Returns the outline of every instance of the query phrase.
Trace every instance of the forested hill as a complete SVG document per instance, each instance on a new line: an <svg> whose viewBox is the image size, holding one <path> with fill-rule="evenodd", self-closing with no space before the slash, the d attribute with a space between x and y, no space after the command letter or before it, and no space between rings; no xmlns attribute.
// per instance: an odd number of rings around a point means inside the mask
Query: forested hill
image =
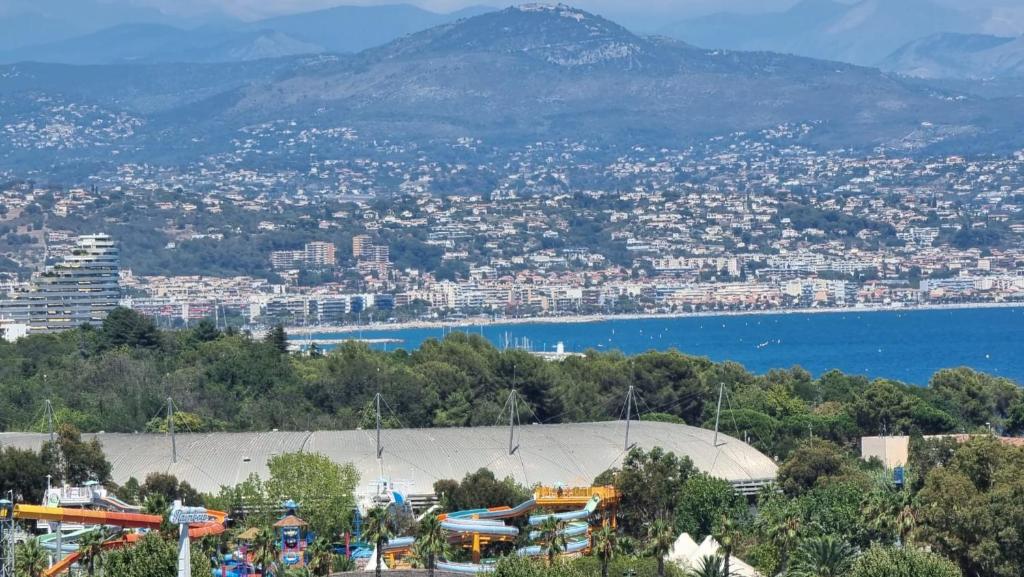
<svg viewBox="0 0 1024 577"><path fill-rule="evenodd" d="M521 421L552 423L620 419L628 386L635 386L638 412L645 418L674 420L702 426L713 422L718 386L724 385L728 394L721 420L724 431L749 440L770 455L785 456L807 432L853 447L862 435L972 431L987 425L1011 434L1024 432L1024 394L1014 382L961 368L937 372L927 388L830 372L817 379L798 367L754 375L735 363L718 363L677 352L652 352L630 357L615 353L596 353L551 363L519 350L498 351L483 338L454 333L442 341L429 341L416 351L377 352L353 343L324 355L298 356L282 352L282 332L266 340L218 332L209 321L187 331L159 332L148 319L120 308L100 327L87 327L58 335L29 337L13 343L0 342L0 422L5 430L43 430L42 410L45 399L53 399L58 421L72 423L84 431L126 432L161 429L160 417L169 395L178 407L179 431L348 429L373 425L372 398L380 390L390 408L385 420L388 427L479 426L496 424L512 387L520 394Z"/></svg>

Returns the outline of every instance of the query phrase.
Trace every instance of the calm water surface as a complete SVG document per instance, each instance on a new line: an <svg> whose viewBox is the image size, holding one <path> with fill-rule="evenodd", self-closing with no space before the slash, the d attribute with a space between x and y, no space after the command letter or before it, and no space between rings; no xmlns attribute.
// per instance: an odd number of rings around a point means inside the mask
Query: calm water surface
<svg viewBox="0 0 1024 577"><path fill-rule="evenodd" d="M602 321L594 323L551 323L495 325L454 329L481 334L500 347L507 339L529 339L534 350L553 350L557 342L562 341L567 351L617 350L630 354L651 350L677 349L686 353L708 357L716 361L733 360L757 373L798 364L816 375L833 368L870 377L886 377L923 385L940 368L964 366L1010 378L1024 385L1024 308L994 308L986 309L925 310L892 312L848 312L805 314L789 314ZM363 332L356 334L319 336L402 339L402 344L386 346L413 349L429 338L441 338L445 331L438 328Z"/></svg>

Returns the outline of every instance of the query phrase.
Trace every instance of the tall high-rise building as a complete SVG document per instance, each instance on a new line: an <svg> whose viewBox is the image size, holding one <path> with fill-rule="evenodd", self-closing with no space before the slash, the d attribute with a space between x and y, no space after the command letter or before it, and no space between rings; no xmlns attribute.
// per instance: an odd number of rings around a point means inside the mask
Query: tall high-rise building
<svg viewBox="0 0 1024 577"><path fill-rule="evenodd" d="M371 237L367 235L358 235L353 237L352 242L352 253L354 258L358 259L362 259L368 249L371 245Z"/></svg>
<svg viewBox="0 0 1024 577"><path fill-rule="evenodd" d="M27 325L30 333L55 332L71 329L87 323L98 324L104 320L109 312L118 306L121 294L119 282L119 250L115 241L107 234L78 236L74 247L62 261L33 276L33 280L28 290L13 293L8 301L0 301L0 318Z"/></svg>
<svg viewBox="0 0 1024 577"><path fill-rule="evenodd" d="M304 260L307 265L317 267L332 267L336 265L336 249L333 243L318 241L306 243L304 249Z"/></svg>

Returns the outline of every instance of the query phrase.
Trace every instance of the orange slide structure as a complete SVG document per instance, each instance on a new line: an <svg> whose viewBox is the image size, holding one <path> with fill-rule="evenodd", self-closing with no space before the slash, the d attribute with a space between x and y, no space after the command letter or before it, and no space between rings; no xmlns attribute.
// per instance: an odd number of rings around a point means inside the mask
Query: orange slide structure
<svg viewBox="0 0 1024 577"><path fill-rule="evenodd" d="M19 504L14 507L14 517L18 519L39 520L52 522L71 523L86 525L114 526L126 529L138 529L159 530L163 521L163 516L155 515L74 509ZM194 540L211 535L217 535L223 532L226 513L220 511L206 510L211 520L205 523L190 525L189 530L189 539ZM52 577L69 569L79 558L79 552L73 552L43 572L43 577ZM103 549L114 549L122 547L138 540L138 534L130 534L103 543Z"/></svg>
<svg viewBox="0 0 1024 577"><path fill-rule="evenodd" d="M138 528L158 530L163 520L162 516L120 512L73 509L19 504L14 507L14 518L21 519L39 520L52 522L75 523L85 525L106 525L134 529Z"/></svg>
<svg viewBox="0 0 1024 577"><path fill-rule="evenodd" d="M196 540L207 536L218 535L224 532L225 528L225 520L227 516L226 512L211 510L207 509L207 513L212 519L205 523L189 525L189 536L190 540Z"/></svg>

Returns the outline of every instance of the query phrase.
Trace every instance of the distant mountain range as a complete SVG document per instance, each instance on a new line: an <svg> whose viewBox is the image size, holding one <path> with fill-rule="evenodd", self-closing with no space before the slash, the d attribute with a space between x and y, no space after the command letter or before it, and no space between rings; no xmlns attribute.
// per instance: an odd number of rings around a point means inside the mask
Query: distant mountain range
<svg viewBox="0 0 1024 577"><path fill-rule="evenodd" d="M943 78L966 79L1024 78L1024 37L1013 38L974 34L956 34L944 33L930 36L908 44L897 51L880 64L883 69L914 77L937 79Z"/></svg>
<svg viewBox="0 0 1024 577"><path fill-rule="evenodd" d="M8 42L0 41L0 64L30 61L71 64L102 64L180 62L227 62L319 53L353 53L389 42L402 36L442 24L494 10L486 7L473 7L448 14L440 14L403 4L366 7L344 6L244 23L228 20L191 28L164 16L145 13L135 15L141 20L117 24L80 35L69 32L75 28L60 20L44 19L41 15L0 18L0 37L8 34ZM26 25L43 41L32 42ZM9 35L18 35L18 40L11 40Z"/></svg>
<svg viewBox="0 0 1024 577"><path fill-rule="evenodd" d="M58 163L124 161L191 161L202 155L230 151L240 129L279 121L296 123L295 129L349 127L367 139L426 144L470 135L494 147L517 146L541 140L567 139L597 144L681 146L718 135L804 125L812 127L797 142L816 148L890 149L911 153L955 150L959 152L1015 150L1024 145L1024 100L1014 98L984 99L942 90L863 67L772 53L707 50L669 39L639 37L613 22L567 6L524 5L444 24L353 55L305 56L213 64L152 64L89 66L22 64L0 67L0 120L42 128L51 117L65 134L74 117L65 112L72 103L77 111L108 111L114 128L102 134L91 124L75 134L117 135L94 147L84 141L73 148L4 149L0 139L0 166L21 163L49 166Z"/></svg>
<svg viewBox="0 0 1024 577"><path fill-rule="evenodd" d="M724 48L742 50L767 50L871 66L876 65L895 51L910 42L941 32L970 32L979 29L988 13L966 2L962 11L931 0L859 0L849 3L827 0L803 0L787 11L767 14L736 14L722 13L675 23L661 30L663 34L706 48Z"/></svg>

